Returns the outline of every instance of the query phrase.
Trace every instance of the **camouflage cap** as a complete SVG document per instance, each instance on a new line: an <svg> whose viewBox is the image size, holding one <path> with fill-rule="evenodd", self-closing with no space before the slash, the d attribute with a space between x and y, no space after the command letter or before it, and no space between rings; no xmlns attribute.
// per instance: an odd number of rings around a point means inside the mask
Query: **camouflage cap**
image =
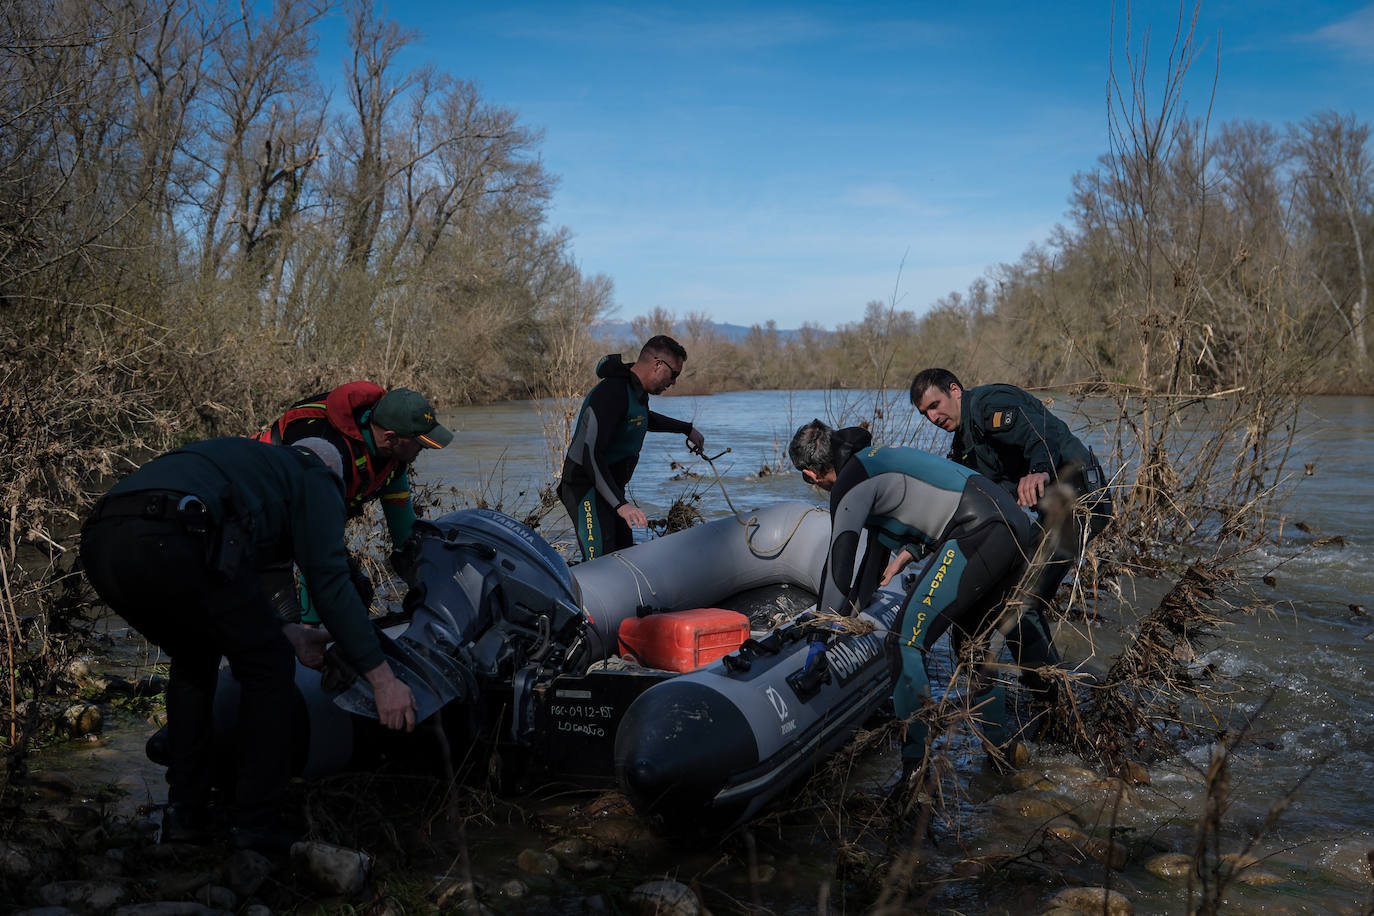
<svg viewBox="0 0 1374 916"><path fill-rule="evenodd" d="M443 448L452 441L454 434L436 421L434 411L428 400L418 392L403 387L388 392L380 399L372 410L371 421L381 428L390 430L401 436L414 438L429 448Z"/></svg>

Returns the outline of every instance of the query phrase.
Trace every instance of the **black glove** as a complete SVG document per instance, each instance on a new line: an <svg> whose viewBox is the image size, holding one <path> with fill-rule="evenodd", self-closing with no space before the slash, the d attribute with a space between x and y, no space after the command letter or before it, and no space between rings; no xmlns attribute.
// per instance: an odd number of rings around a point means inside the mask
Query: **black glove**
<svg viewBox="0 0 1374 916"><path fill-rule="evenodd" d="M273 612L282 623L298 623L303 615L303 610L298 597L298 586L293 566L289 563L279 564L262 569L260 575L264 591L268 596L268 602Z"/></svg>

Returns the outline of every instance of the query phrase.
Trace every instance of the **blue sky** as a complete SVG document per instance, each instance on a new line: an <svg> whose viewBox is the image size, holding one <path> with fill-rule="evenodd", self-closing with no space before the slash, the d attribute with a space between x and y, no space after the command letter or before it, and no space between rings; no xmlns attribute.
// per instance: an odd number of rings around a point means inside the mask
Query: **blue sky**
<svg viewBox="0 0 1374 916"><path fill-rule="evenodd" d="M1064 220L1072 174L1090 169L1107 149L1107 81L1113 46L1120 67L1127 7L1116 4L1115 43L1111 39L1113 3L911 2L658 3L520 2L481 4L406 0L386 7L387 15L421 34L406 63L427 62L478 85L485 101L516 110L525 125L542 129L545 168L560 177L550 220L572 230L574 256L585 273L612 277L620 319L662 307L675 313L704 312L719 322L834 325L858 319L871 299L919 312L1003 262L1012 262ZM1282 126L1327 109L1374 121L1374 2L1203 0L1195 35L1200 51L1184 89L1190 115L1201 117L1211 104L1213 124L1246 118ZM1148 27L1152 57L1149 91L1157 99L1181 7L1175 2L1145 2L1130 7L1134 48ZM1219 65L1215 102L1208 97Z"/></svg>

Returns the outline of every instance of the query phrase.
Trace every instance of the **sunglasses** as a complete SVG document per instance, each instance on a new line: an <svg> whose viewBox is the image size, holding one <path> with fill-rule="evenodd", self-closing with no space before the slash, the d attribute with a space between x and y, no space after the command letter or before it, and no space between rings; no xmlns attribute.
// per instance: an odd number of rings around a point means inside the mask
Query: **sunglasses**
<svg viewBox="0 0 1374 916"><path fill-rule="evenodd" d="M656 363L660 363L669 369L672 379L675 380L680 376L682 369L675 369L665 360L661 358L655 358Z"/></svg>

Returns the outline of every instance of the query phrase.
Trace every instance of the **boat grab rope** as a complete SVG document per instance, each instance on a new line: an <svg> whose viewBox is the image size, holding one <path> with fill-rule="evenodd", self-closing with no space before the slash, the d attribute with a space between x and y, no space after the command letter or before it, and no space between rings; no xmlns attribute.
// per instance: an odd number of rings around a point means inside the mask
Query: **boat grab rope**
<svg viewBox="0 0 1374 916"><path fill-rule="evenodd" d="M652 603L645 600L644 589L648 589L650 596L656 598L657 594L648 576L632 561L625 556L623 552L614 552L606 555L616 559L632 570L637 596L637 606L648 606Z"/></svg>
<svg viewBox="0 0 1374 916"><path fill-rule="evenodd" d="M755 548L754 537L760 529L757 515L746 517L733 505L719 472L715 465L715 461L731 451L728 446L725 450L713 456L706 455L704 450L692 449L701 458L707 462L733 516L747 530L746 543L753 555L760 558L769 558L779 555L799 529L807 514L803 513L791 529L776 546L765 549ZM817 506L808 511L824 511Z"/></svg>

